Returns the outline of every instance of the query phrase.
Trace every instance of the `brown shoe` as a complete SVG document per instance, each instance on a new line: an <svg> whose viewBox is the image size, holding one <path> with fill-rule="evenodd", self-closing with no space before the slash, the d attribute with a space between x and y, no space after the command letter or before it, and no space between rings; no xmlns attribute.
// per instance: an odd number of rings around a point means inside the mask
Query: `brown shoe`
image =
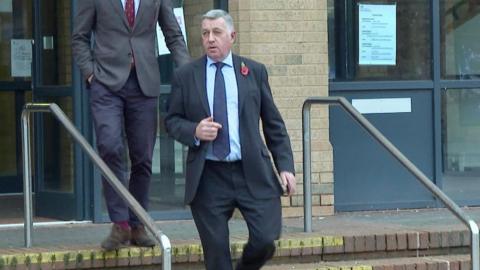
<svg viewBox="0 0 480 270"><path fill-rule="evenodd" d="M133 245L145 247L152 247L156 245L155 241L151 238L150 238L145 229L143 225L137 225L137 226L131 228L131 236L130 243Z"/></svg>
<svg viewBox="0 0 480 270"><path fill-rule="evenodd" d="M127 245L130 238L130 230L126 230L121 228L118 224L113 224L110 235L101 243L101 247L107 251L115 250L118 249L124 245Z"/></svg>

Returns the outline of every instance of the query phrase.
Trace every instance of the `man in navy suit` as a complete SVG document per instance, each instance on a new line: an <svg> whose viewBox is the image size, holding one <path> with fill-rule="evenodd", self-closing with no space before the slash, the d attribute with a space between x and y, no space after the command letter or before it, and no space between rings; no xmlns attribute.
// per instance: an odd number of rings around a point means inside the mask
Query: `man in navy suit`
<svg viewBox="0 0 480 270"><path fill-rule="evenodd" d="M284 122L274 103L265 66L252 60L233 54L231 49L236 36L231 16L223 10L211 10L202 17L202 42L206 55L197 60L178 69L174 74L168 112L165 122L168 133L177 140L189 147L187 159L185 203L190 205L193 217L199 232L204 252L205 262L207 270L230 270L232 266L229 243L228 221L231 217L235 208L239 209L248 225L249 233L249 240L236 267L237 270L259 269L273 256L275 248L273 241L279 238L281 230L281 205L280 198L284 186L289 196L295 192L294 164L290 141ZM270 152L281 180L279 181L272 165ZM262 129L266 144L262 139L260 128L260 119L262 124Z"/></svg>

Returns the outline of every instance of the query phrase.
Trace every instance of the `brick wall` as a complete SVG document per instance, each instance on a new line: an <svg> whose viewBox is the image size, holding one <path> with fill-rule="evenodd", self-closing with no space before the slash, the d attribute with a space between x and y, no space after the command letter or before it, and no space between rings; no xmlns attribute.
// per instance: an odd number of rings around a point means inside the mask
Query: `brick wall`
<svg viewBox="0 0 480 270"><path fill-rule="evenodd" d="M264 63L267 67L269 72L269 79L275 101L286 123L293 145L297 179L297 195L290 198L283 196L284 216L303 216L302 122L302 104L308 96L328 96L328 56L327 27L327 0L280 0L276 1L254 0L229 0L229 11L233 17L238 35L234 50L237 53ZM315 107L312 111L312 167L313 215L333 215L333 159L332 150L329 140L328 108L324 107Z"/></svg>
<svg viewBox="0 0 480 270"><path fill-rule="evenodd" d="M203 50L201 42L200 27L201 19L203 14L214 7L214 0L184 0L184 11L185 21L187 36L187 41L189 52L194 59L203 55Z"/></svg>

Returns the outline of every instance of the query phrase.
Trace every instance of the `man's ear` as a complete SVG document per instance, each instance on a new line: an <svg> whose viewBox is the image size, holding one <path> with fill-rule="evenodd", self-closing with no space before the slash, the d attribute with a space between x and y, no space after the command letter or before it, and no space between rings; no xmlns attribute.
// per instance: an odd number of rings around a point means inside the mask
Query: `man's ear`
<svg viewBox="0 0 480 270"><path fill-rule="evenodd" d="M232 43L234 43L236 39L236 32L234 31L232 31L231 34Z"/></svg>

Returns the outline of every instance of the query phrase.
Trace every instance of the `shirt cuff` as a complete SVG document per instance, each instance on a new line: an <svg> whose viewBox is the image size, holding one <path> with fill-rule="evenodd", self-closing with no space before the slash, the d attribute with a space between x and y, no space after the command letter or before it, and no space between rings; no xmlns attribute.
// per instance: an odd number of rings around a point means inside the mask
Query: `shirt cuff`
<svg viewBox="0 0 480 270"><path fill-rule="evenodd" d="M194 138L194 144L195 146L199 146L200 145L200 141L195 135Z"/></svg>

